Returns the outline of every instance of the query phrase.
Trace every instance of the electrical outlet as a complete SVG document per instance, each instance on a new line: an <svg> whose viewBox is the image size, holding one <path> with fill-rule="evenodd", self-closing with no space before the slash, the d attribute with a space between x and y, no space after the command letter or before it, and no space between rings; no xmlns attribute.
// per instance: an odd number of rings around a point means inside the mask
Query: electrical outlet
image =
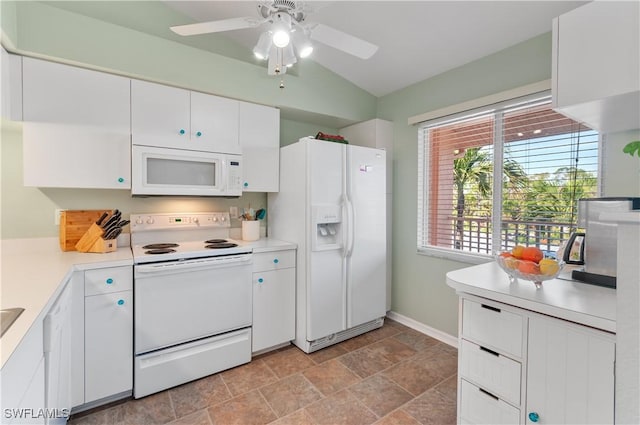
<svg viewBox="0 0 640 425"><path fill-rule="evenodd" d="M237 206L232 206L229 208L230 214L230 218L236 219L239 217L238 208Z"/></svg>
<svg viewBox="0 0 640 425"><path fill-rule="evenodd" d="M54 225L59 226L60 224L60 216L62 211L66 211L66 209L55 209L54 221Z"/></svg>

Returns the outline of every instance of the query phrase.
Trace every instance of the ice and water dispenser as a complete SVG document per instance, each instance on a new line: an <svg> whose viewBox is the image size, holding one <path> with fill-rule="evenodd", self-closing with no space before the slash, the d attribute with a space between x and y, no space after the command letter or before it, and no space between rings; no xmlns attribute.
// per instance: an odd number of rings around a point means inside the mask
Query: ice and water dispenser
<svg viewBox="0 0 640 425"><path fill-rule="evenodd" d="M312 227L315 231L312 237L312 251L318 251L340 249L342 248L342 217L340 205L314 205L312 208Z"/></svg>

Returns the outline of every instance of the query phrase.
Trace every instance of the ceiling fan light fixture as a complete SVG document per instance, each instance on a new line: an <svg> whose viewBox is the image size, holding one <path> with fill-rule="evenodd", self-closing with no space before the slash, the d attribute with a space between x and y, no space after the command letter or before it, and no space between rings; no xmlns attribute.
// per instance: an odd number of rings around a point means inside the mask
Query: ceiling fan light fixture
<svg viewBox="0 0 640 425"><path fill-rule="evenodd" d="M282 63L288 67L290 67L297 62L297 59L294 52L293 46L290 43L289 45L282 49Z"/></svg>
<svg viewBox="0 0 640 425"><path fill-rule="evenodd" d="M261 33L261 35L256 45L253 50L255 57L260 60L264 60L268 58L270 49L271 49L272 43L270 34L267 32Z"/></svg>
<svg viewBox="0 0 640 425"><path fill-rule="evenodd" d="M280 48L283 48L289 45L290 39L289 33L286 31L281 29L277 29L273 34L272 40L274 45Z"/></svg>
<svg viewBox="0 0 640 425"><path fill-rule="evenodd" d="M280 48L283 48L290 44L291 35L290 37L291 27L291 16L286 13L277 13L274 17L272 28L272 40L273 44Z"/></svg>

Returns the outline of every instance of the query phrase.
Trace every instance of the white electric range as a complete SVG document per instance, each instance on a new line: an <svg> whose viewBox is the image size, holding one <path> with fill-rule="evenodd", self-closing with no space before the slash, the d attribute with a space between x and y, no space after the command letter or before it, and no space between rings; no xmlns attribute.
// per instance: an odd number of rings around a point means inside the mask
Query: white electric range
<svg viewBox="0 0 640 425"><path fill-rule="evenodd" d="M138 398L248 362L251 358L252 295L251 279L252 249L243 242L229 239L230 222L229 213L206 212L194 213L131 214L131 240L134 262L134 397Z"/></svg>

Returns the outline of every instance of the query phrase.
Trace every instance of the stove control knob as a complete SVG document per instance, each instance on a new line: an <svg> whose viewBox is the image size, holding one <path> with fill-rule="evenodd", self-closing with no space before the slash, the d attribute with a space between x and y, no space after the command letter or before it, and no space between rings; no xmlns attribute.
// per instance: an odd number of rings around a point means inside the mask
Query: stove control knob
<svg viewBox="0 0 640 425"><path fill-rule="evenodd" d="M152 217L148 217L146 221L147 224L152 224L154 223L154 219Z"/></svg>
<svg viewBox="0 0 640 425"><path fill-rule="evenodd" d="M137 217L136 222L135 220L135 224L140 225L144 224L143 223L143 221L141 217Z"/></svg>
<svg viewBox="0 0 640 425"><path fill-rule="evenodd" d="M217 216L213 216L213 222L218 222L218 217Z"/></svg>
<svg viewBox="0 0 640 425"><path fill-rule="evenodd" d="M199 222L199 218L197 217L193 217L192 220L193 223L198 224Z"/></svg>
<svg viewBox="0 0 640 425"><path fill-rule="evenodd" d="M223 223L225 221L225 217L224 216L220 216L222 217L220 218Z"/></svg>

